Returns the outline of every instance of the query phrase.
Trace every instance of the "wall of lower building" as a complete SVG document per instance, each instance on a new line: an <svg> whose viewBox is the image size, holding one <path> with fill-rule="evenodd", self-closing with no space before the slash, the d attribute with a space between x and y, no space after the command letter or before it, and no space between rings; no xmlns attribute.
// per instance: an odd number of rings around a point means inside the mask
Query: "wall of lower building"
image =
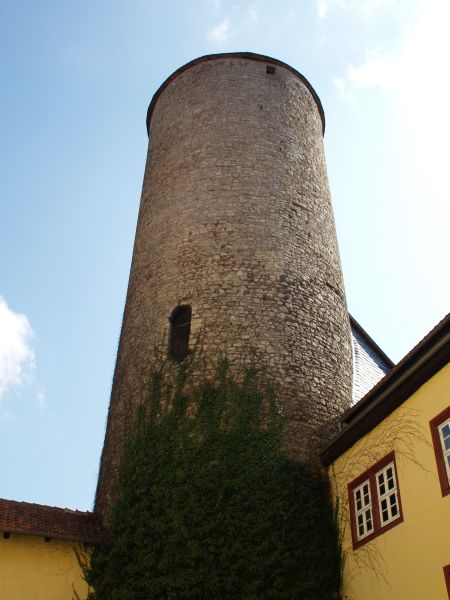
<svg viewBox="0 0 450 600"><path fill-rule="evenodd" d="M405 402L379 425L336 460L329 469L335 497L338 501L338 517L343 537L344 565L344 600L397 600L404 597L410 600L448 600L443 571L444 566L450 564L450 495L442 496L430 431L429 422L450 404L450 365L447 365L423 385ZM348 484L393 450L395 451L399 487L404 520L354 551L351 536L348 491Z"/></svg>
<svg viewBox="0 0 450 600"><path fill-rule="evenodd" d="M74 589L81 600L85 600L87 596L87 587L82 577L82 573L74 551L77 542L53 539L46 543L43 537L17 534L12 533L9 539L0 538L0 597L10 600L71 600L75 599Z"/></svg>

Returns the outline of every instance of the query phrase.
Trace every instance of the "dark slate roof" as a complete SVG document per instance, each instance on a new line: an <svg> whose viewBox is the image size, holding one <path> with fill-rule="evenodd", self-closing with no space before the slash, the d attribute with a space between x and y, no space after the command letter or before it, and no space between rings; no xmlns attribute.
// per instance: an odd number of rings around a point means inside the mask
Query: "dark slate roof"
<svg viewBox="0 0 450 600"><path fill-rule="evenodd" d="M93 513L48 506L31 503L0 499L0 529L4 532L27 534L55 538L60 538L91 543L99 542L103 539L104 533L97 516Z"/></svg>
<svg viewBox="0 0 450 600"><path fill-rule="evenodd" d="M343 414L340 420L340 430L322 450L320 454L323 464L328 465L381 422L407 399L436 373L450 362L450 313L439 323L355 405Z"/></svg>
<svg viewBox="0 0 450 600"><path fill-rule="evenodd" d="M353 362L353 382L352 399L354 404L358 401L383 378L394 365L394 364L354 318L350 315L351 330L352 336Z"/></svg>

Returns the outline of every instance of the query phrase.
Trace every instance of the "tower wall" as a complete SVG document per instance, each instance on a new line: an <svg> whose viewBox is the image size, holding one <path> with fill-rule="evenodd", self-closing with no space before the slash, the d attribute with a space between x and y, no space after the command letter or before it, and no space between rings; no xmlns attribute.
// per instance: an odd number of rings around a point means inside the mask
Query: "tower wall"
<svg viewBox="0 0 450 600"><path fill-rule="evenodd" d="M323 115L318 97L303 77L285 64L262 56L235 54L200 58L179 70L159 89L149 109L149 145L128 290L95 507L104 516L117 492L117 471L125 430L124 422L146 394L146 380L154 347L167 337L170 315L176 306L186 304L192 307L191 341L202 331L202 354L212 360L221 353L241 363L256 353L275 383L279 401L287 420L287 449L293 457L306 459L311 448L330 433L330 421L350 404L352 379L350 330L323 150Z"/></svg>

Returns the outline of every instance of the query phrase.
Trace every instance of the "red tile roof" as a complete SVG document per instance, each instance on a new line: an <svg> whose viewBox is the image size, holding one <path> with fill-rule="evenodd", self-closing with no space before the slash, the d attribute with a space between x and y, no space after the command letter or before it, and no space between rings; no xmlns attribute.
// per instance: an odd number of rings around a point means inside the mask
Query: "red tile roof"
<svg viewBox="0 0 450 600"><path fill-rule="evenodd" d="M48 506L31 503L0 499L0 529L4 532L18 533L74 540L93 543L98 542L105 536L97 516L93 513Z"/></svg>

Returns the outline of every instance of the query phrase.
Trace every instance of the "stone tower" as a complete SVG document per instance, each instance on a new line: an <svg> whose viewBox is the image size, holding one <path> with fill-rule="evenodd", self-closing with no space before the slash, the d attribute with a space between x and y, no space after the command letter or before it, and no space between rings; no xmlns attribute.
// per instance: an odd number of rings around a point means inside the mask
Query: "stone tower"
<svg viewBox="0 0 450 600"><path fill-rule="evenodd" d="M352 375L350 329L323 150L324 115L319 98L307 80L289 65L268 57L246 53L203 56L176 70L154 94L147 116L149 145L126 303L116 365L96 500L96 510L104 518L117 493L117 471L126 429L124 423L145 394L153 348L165 338L171 355L179 360L197 332L202 330L202 351L208 360L224 353L241 363L255 352L276 384L278 398L287 420L287 447L292 457L303 458L331 432L333 419L350 404Z"/></svg>

